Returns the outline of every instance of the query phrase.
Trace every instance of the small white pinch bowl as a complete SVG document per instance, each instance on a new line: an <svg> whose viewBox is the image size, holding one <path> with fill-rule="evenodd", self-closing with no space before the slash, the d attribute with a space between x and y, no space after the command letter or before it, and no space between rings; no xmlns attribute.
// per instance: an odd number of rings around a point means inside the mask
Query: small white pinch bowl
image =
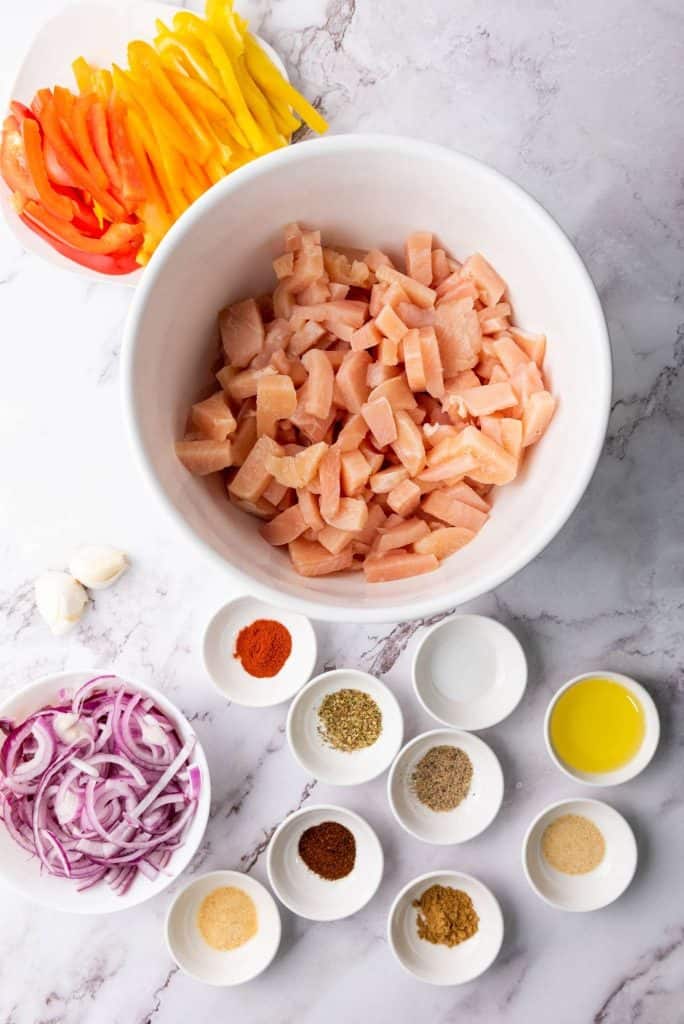
<svg viewBox="0 0 684 1024"><path fill-rule="evenodd" d="M304 615L274 607L251 597L240 597L222 606L214 615L206 627L203 640L202 651L205 668L213 684L222 696L237 704L250 707L263 707L277 705L290 699L309 679L314 669L317 655L317 639L311 623ZM241 630L258 619L271 619L279 622L288 629L292 639L292 651L279 673L271 677L256 677L249 674L234 655L237 638Z"/></svg>
<svg viewBox="0 0 684 1024"><path fill-rule="evenodd" d="M456 871L435 871L417 877L402 889L393 902L388 919L388 941L393 953L404 970L421 981L440 986L457 985L472 981L489 968L498 955L502 944L504 931L503 916L497 899L484 884L472 876ZM437 883L464 891L471 899L479 918L478 931L470 938L451 948L434 944L419 938L417 930L418 909L411 905L426 889Z"/></svg>
<svg viewBox="0 0 684 1024"><path fill-rule="evenodd" d="M364 907L374 896L381 882L384 868L384 857L380 842L375 832L363 818L350 810L336 805L314 805L293 813L282 822L271 839L267 854L267 871L271 886L282 903L297 915L315 921L333 921L352 915ZM336 880L323 879L307 867L298 852L299 839L305 830L328 821L334 821L346 827L353 833L356 845L356 859L352 871L346 877Z"/></svg>
<svg viewBox="0 0 684 1024"><path fill-rule="evenodd" d="M655 754L660 739L660 721L657 707L647 690L635 680L620 673L600 670L584 673L570 680L555 693L547 708L544 721L544 734L547 751L552 760L564 774L575 781L585 785L603 787L621 784L634 778L646 768ZM551 720L554 708L562 694L581 681L589 678L603 678L616 682L626 688L642 708L644 716L644 736L641 744L634 756L626 764L611 772L585 772L575 769L562 760L555 751L551 736Z"/></svg>
<svg viewBox="0 0 684 1024"><path fill-rule="evenodd" d="M403 717L399 704L390 689L372 675L352 669L337 669L318 676L300 691L290 708L287 721L287 736L292 754L302 767L319 780L332 785L349 786L364 783L376 777L388 768L400 748L403 736ZM356 751L338 751L327 742L319 731L318 710L326 695L346 688L359 690L366 693L376 702L382 714L382 726L380 735L374 744Z"/></svg>
<svg viewBox="0 0 684 1024"><path fill-rule="evenodd" d="M194 879L177 894L168 911L165 924L165 939L170 954L182 971L196 980L213 986L233 986L252 980L269 966L277 952L281 937L281 919L277 905L271 894L264 886L251 876L233 870L217 870ZM229 886L241 889L253 900L257 911L258 927L257 933L243 945L233 950L222 951L211 948L203 939L197 925L197 915L203 899L216 888Z"/></svg>
<svg viewBox="0 0 684 1024"><path fill-rule="evenodd" d="M514 634L496 620L482 616L465 614L452 616L440 622L425 632L415 652L412 669L413 685L417 698L426 711L439 722L453 728L476 730L487 728L500 722L514 710L523 696L527 680L527 665L524 651Z"/></svg>
<svg viewBox="0 0 684 1024"><path fill-rule="evenodd" d="M419 840L436 845L458 844L473 838L485 830L496 817L502 802L504 785L503 774L498 758L484 741L470 733L447 729L425 732L406 744L393 763L388 779L388 799L395 818L405 830ZM418 762L431 748L442 745L458 747L466 753L472 762L473 774L469 792L459 805L452 811L436 812L421 803L412 788L411 779Z"/></svg>
<svg viewBox="0 0 684 1024"><path fill-rule="evenodd" d="M568 911L581 912L596 910L609 905L627 889L636 871L638 856L636 839L630 826L623 816L610 805L594 799L567 799L549 805L533 820L524 837L522 849L522 864L525 875L532 889L543 901L556 908ZM541 842L544 831L556 818L568 814L582 815L594 823L604 836L606 848L603 860L593 871L578 875L570 875L557 871L546 860L542 853Z"/></svg>
<svg viewBox="0 0 684 1024"><path fill-rule="evenodd" d="M173 854L165 869L152 881L139 873L129 890L120 897L103 882L79 893L75 882L41 872L39 861L14 842L4 826L0 821L0 879L24 897L50 909L77 914L102 914L125 910L142 903L166 889L185 869L197 850L205 831L210 809L211 785L208 764L200 742L197 738L190 762L200 766L202 783L196 813L181 845ZM64 690L71 694L93 677L111 675L124 682L131 690L152 698L157 706L173 721L183 742L195 734L189 722L176 706L159 691L113 670L103 668L96 671L67 671L42 677L13 694L6 695L0 703L0 717L21 721L42 707L61 701Z"/></svg>

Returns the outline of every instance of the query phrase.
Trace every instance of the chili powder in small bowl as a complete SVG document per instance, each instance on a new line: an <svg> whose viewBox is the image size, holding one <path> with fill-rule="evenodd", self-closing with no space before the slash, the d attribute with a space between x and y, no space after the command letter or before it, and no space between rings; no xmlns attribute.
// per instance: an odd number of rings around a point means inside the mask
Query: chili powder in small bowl
<svg viewBox="0 0 684 1024"><path fill-rule="evenodd" d="M304 616L274 607L250 597L242 597L228 603L217 611L206 628L203 641L203 656L205 667L215 687L226 698L237 704L252 707L272 706L288 700L308 681L314 669L317 655L316 636L310 621Z"/></svg>
<svg viewBox="0 0 684 1024"><path fill-rule="evenodd" d="M314 805L295 812L283 821L272 837L267 851L267 868L270 885L283 904L301 917L319 921L329 921L343 918L355 913L368 903L377 890L383 875L384 863L382 848L375 832L363 818L348 809L333 805Z"/></svg>

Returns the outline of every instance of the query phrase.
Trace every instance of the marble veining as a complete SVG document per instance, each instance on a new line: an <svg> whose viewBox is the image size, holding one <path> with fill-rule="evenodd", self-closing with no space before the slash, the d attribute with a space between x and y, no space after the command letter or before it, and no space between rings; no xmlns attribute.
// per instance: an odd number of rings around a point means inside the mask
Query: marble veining
<svg viewBox="0 0 684 1024"><path fill-rule="evenodd" d="M231 1018L248 1024L423 1020L480 1024L682 1024L684 1020L684 911L681 895L684 831L681 778L684 726L682 533L684 390L684 193L681 172L684 114L684 10L678 1L599 3L428 0L418 5L401 0L237 0L338 133L357 130L405 133L460 148L494 164L536 195L570 233L597 283L608 319L615 357L614 402L606 447L585 499L562 533L530 567L467 609L495 616L515 631L529 655L530 679L525 699L510 719L485 734L505 768L504 808L489 830L463 847L433 849L403 834L390 815L383 778L346 792L314 782L286 749L284 707L254 712L224 703L207 683L198 653L202 629L212 611L232 594L223 578L196 560L154 505L127 455L118 400L120 335L131 294L125 285L91 285L25 255L5 230L0 235L0 300L3 317L0 506L0 696L48 670L110 666L161 687L190 717L207 752L214 784L210 823L188 873L233 866L265 880L265 849L280 820L305 803L339 801L364 814L378 831L386 853L386 873L377 896L361 914L333 925L307 923L283 911L283 947L268 973L238 991L203 988L183 975L170 961L161 939L165 911L179 884L144 906L121 915L89 920L40 910L3 889L0 937L0 1024L168 1024ZM549 801L582 792L553 768L542 746L542 718L550 693L568 677L597 665L626 671L648 685L661 711L664 737L654 762L638 780L603 795L631 820L640 845L640 864L634 884L618 903L594 915L563 915L538 902L521 875L519 849L528 821ZM436 990L408 978L391 958L385 936L386 912L397 889L416 874L443 866L461 867L491 885L504 907L506 936L500 958L486 977L460 989ZM114 589L98 593L79 629L65 639L52 639L34 612L31 580L45 567L62 568L74 546L90 539L118 544L130 553L133 567ZM432 726L410 691L410 664L417 634L426 622L371 626L317 624L321 669L347 665L379 674L394 688L405 715L407 737ZM35 29L63 0L35 0L12 8L0 37L0 68L8 75Z"/></svg>

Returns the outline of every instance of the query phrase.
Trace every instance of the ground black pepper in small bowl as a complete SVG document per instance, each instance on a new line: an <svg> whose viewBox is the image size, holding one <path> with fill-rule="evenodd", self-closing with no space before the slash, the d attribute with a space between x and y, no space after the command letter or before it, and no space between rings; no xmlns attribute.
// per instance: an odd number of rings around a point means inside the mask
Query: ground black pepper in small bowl
<svg viewBox="0 0 684 1024"><path fill-rule="evenodd" d="M439 745L429 749L417 763L411 777L411 785L419 801L433 811L444 812L454 810L468 794L473 776L472 762L466 753L458 747L447 745Z"/></svg>

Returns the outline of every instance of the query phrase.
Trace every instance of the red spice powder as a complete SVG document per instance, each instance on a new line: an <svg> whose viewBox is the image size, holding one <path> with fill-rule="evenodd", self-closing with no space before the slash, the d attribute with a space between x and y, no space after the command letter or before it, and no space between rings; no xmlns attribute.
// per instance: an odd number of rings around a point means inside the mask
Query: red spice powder
<svg viewBox="0 0 684 1024"><path fill-rule="evenodd" d="M242 629L237 637L234 657L240 660L246 672L258 678L273 677L280 671L290 655L292 648L292 638L286 627L274 620L260 619Z"/></svg>

